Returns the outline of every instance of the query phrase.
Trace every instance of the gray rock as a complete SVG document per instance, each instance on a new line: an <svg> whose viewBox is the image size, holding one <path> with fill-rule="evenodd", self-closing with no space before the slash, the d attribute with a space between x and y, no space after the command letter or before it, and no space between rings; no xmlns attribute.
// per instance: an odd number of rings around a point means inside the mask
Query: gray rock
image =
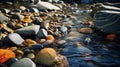
<svg viewBox="0 0 120 67"><path fill-rule="evenodd" d="M36 8L30 8L29 11L33 13L38 13L40 11Z"/></svg>
<svg viewBox="0 0 120 67"><path fill-rule="evenodd" d="M2 10L1 8L2 13L9 13L11 11L8 9L3 8Z"/></svg>
<svg viewBox="0 0 120 67"><path fill-rule="evenodd" d="M61 26L60 29L61 32L66 32L68 30L67 27L63 26Z"/></svg>
<svg viewBox="0 0 120 67"><path fill-rule="evenodd" d="M12 64L10 67L36 67L36 65L31 59L27 58L24 58Z"/></svg>
<svg viewBox="0 0 120 67"><path fill-rule="evenodd" d="M24 18L24 16L19 13L14 14L12 15L12 19L14 19L23 20Z"/></svg>
<svg viewBox="0 0 120 67"><path fill-rule="evenodd" d="M5 14L0 13L0 23L3 23L9 21L10 19L4 15Z"/></svg>
<svg viewBox="0 0 120 67"><path fill-rule="evenodd" d="M36 38L37 42L40 38L46 38L48 34L48 32L44 29L40 29L38 33L37 34Z"/></svg>
<svg viewBox="0 0 120 67"><path fill-rule="evenodd" d="M10 34L4 38L3 43L9 46L11 46L15 45L20 46L21 44L24 40L19 34L15 33L12 33Z"/></svg>
<svg viewBox="0 0 120 67"><path fill-rule="evenodd" d="M15 32L21 35L25 36L29 36L36 35L38 33L40 26L38 25L31 25L33 26L28 26L23 28L17 29Z"/></svg>

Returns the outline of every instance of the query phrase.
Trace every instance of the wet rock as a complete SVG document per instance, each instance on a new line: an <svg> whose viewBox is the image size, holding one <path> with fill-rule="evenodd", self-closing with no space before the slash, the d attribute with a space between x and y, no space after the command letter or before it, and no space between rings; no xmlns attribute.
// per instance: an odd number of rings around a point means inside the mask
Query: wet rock
<svg viewBox="0 0 120 67"><path fill-rule="evenodd" d="M9 60L4 63L8 66L9 66L16 62L17 61L19 60L16 58L10 58Z"/></svg>
<svg viewBox="0 0 120 67"><path fill-rule="evenodd" d="M49 34L47 37L47 40L51 40L52 43L55 43L55 39L54 36Z"/></svg>
<svg viewBox="0 0 120 67"><path fill-rule="evenodd" d="M58 59L57 64L56 66L61 67L69 67L69 64L67 58L65 56L58 54L57 57L57 61Z"/></svg>
<svg viewBox="0 0 120 67"><path fill-rule="evenodd" d="M10 47L9 50L14 51L18 49L17 47Z"/></svg>
<svg viewBox="0 0 120 67"><path fill-rule="evenodd" d="M81 56L87 56L91 54L93 52L91 50L86 47L85 47L79 43L76 44L65 48L64 48L62 52L61 51L62 54L67 56L68 57ZM75 47L75 45L76 45L76 46Z"/></svg>
<svg viewBox="0 0 120 67"><path fill-rule="evenodd" d="M32 59L36 58L35 57L35 54L33 53L29 53L29 55L28 53L26 57Z"/></svg>
<svg viewBox="0 0 120 67"><path fill-rule="evenodd" d="M28 48L23 50L25 55L29 54L30 53L34 53L34 51ZM35 46L39 47L37 46L39 45L34 45L29 48L33 48Z"/></svg>
<svg viewBox="0 0 120 67"><path fill-rule="evenodd" d="M36 65L31 59L27 58L23 58L19 60L11 65L10 67L36 67Z"/></svg>
<svg viewBox="0 0 120 67"><path fill-rule="evenodd" d="M4 15L5 14L0 13L0 23L4 23L10 20L9 18Z"/></svg>
<svg viewBox="0 0 120 67"><path fill-rule="evenodd" d="M36 8L31 8L30 7L29 12L34 13L38 13L40 11Z"/></svg>
<svg viewBox="0 0 120 67"><path fill-rule="evenodd" d="M40 2L36 4L37 8L40 10L51 10L55 9L56 10L60 10L60 8L56 6L55 6L52 4L48 2L46 2L40 1ZM46 7L46 5L47 5L47 6Z"/></svg>
<svg viewBox="0 0 120 67"><path fill-rule="evenodd" d="M1 9L0 9L2 13L6 13L6 14L10 12L10 10L8 9L3 8Z"/></svg>
<svg viewBox="0 0 120 67"><path fill-rule="evenodd" d="M0 49L0 63L4 63L11 58L15 58L15 53L10 50L4 49Z"/></svg>
<svg viewBox="0 0 120 67"><path fill-rule="evenodd" d="M15 51L16 55L20 55L23 56L24 54L25 53L21 50L17 50Z"/></svg>
<svg viewBox="0 0 120 67"><path fill-rule="evenodd" d="M78 32L83 33L92 33L94 31L90 28L80 28L79 27Z"/></svg>
<svg viewBox="0 0 120 67"><path fill-rule="evenodd" d="M56 44L60 44L61 45L66 43L66 40L60 40L56 42L58 43Z"/></svg>
<svg viewBox="0 0 120 67"><path fill-rule="evenodd" d="M47 41L46 40L46 39L41 39L37 42L41 44Z"/></svg>
<svg viewBox="0 0 120 67"><path fill-rule="evenodd" d="M49 25L50 20L47 20L41 23L41 27L47 29L49 28L50 24Z"/></svg>
<svg viewBox="0 0 120 67"><path fill-rule="evenodd" d="M39 30L40 26L38 25L32 25L34 26L29 26L25 27L15 30L15 32L23 36L32 36L37 34Z"/></svg>
<svg viewBox="0 0 120 67"><path fill-rule="evenodd" d="M5 25L4 30L5 30L9 33L14 33L14 30L6 26Z"/></svg>
<svg viewBox="0 0 120 67"><path fill-rule="evenodd" d="M16 8L12 10L11 11L11 12L16 13L21 13L21 10Z"/></svg>
<svg viewBox="0 0 120 67"><path fill-rule="evenodd" d="M20 6L20 8L23 12L26 8L25 6Z"/></svg>
<svg viewBox="0 0 120 67"><path fill-rule="evenodd" d="M108 34L106 37L106 39L111 41L115 39L116 39L117 36L114 34Z"/></svg>
<svg viewBox="0 0 120 67"><path fill-rule="evenodd" d="M37 43L37 42L31 39L26 39L22 42L22 46L26 47L30 47L30 46L38 44Z"/></svg>
<svg viewBox="0 0 120 67"><path fill-rule="evenodd" d="M23 20L21 21L24 23L31 23L33 20L32 21L31 16L25 16Z"/></svg>
<svg viewBox="0 0 120 67"><path fill-rule="evenodd" d="M4 38L3 43L4 44L8 46L14 46L12 45L17 46L21 46L21 45L24 40L19 34L15 33L10 33L12 34L9 34Z"/></svg>
<svg viewBox="0 0 120 67"><path fill-rule="evenodd" d="M71 31L68 35L71 37L82 37L83 35L84 34L80 34L80 33L75 31ZM69 37L68 36L68 38L69 38Z"/></svg>
<svg viewBox="0 0 120 67"><path fill-rule="evenodd" d="M22 21L24 18L24 16L19 13L15 13L17 14L13 14L11 18L14 19L16 19Z"/></svg>
<svg viewBox="0 0 120 67"><path fill-rule="evenodd" d="M51 45L54 43L50 40L46 40L42 45L45 47L49 47L54 45Z"/></svg>
<svg viewBox="0 0 120 67"><path fill-rule="evenodd" d="M38 41L42 38L46 38L48 34L48 32L44 29L40 29L38 33L37 32L36 40Z"/></svg>
<svg viewBox="0 0 120 67"><path fill-rule="evenodd" d="M50 48L45 48L41 50L40 50L38 54L36 56L35 61L38 63L45 65L49 65L53 64L56 60L57 54L56 56L56 51L54 49Z"/></svg>

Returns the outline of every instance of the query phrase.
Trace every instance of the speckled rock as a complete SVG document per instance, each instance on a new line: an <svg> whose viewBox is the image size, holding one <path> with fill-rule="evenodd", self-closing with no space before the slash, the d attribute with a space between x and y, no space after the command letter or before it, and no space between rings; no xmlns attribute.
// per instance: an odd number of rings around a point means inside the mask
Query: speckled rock
<svg viewBox="0 0 120 67"><path fill-rule="evenodd" d="M35 61L38 63L45 65L49 65L53 64L56 60L57 54L55 50L51 48L45 48L41 50L40 50L38 54L36 56Z"/></svg>

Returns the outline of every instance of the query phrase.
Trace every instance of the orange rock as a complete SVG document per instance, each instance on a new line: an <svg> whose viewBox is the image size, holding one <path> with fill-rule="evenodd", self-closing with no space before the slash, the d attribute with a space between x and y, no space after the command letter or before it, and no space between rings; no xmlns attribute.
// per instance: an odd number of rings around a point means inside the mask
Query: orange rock
<svg viewBox="0 0 120 67"><path fill-rule="evenodd" d="M47 40L45 39L41 39L40 38L39 43L43 43Z"/></svg>
<svg viewBox="0 0 120 67"><path fill-rule="evenodd" d="M0 24L0 29L5 27L4 26L3 24Z"/></svg>
<svg viewBox="0 0 120 67"><path fill-rule="evenodd" d="M33 20L32 21L31 16L25 16L25 18L21 21L27 23L31 23Z"/></svg>
<svg viewBox="0 0 120 67"><path fill-rule="evenodd" d="M17 50L17 47L10 47L9 50L13 51Z"/></svg>
<svg viewBox="0 0 120 67"><path fill-rule="evenodd" d="M47 40L51 40L53 44L55 41L55 37L54 39L53 35L48 35L47 38Z"/></svg>
<svg viewBox="0 0 120 67"><path fill-rule="evenodd" d="M25 40L22 44L23 46L28 47L32 46L33 45L37 44L37 42L31 39L25 39Z"/></svg>
<svg viewBox="0 0 120 67"><path fill-rule="evenodd" d="M108 34L106 37L107 40L114 40L117 36L114 34Z"/></svg>
<svg viewBox="0 0 120 67"><path fill-rule="evenodd" d="M50 48L45 48L41 50L40 49L40 53L39 51L35 58L35 62L45 65L50 65L54 63L56 60L57 62L56 56L57 58L57 53L54 49Z"/></svg>
<svg viewBox="0 0 120 67"><path fill-rule="evenodd" d="M11 58L15 58L16 57L14 52L13 52L10 50L4 49L0 49L0 63L4 63L5 62Z"/></svg>
<svg viewBox="0 0 120 67"><path fill-rule="evenodd" d="M93 32L91 28L81 28L77 30L79 31L77 32L84 33L92 33Z"/></svg>

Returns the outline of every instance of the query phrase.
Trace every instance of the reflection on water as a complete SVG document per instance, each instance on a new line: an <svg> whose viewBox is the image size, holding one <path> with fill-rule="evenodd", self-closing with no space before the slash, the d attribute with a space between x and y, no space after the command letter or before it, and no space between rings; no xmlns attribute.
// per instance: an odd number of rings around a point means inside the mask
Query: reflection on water
<svg viewBox="0 0 120 67"><path fill-rule="evenodd" d="M118 45L118 43L113 43L115 44L109 43L107 43L97 42L96 39L100 40L99 39L103 37L99 36L100 33L98 34L94 32L95 33L89 34L84 34L83 36L69 39L68 37L67 41L68 42L64 44L64 48L62 52L61 50L61 54L65 55L68 59L70 66L71 67L119 67L120 65L119 66L120 62L120 53L119 48L114 45ZM82 18L78 18L76 22L74 23L78 25L77 26L73 26L72 28L76 28L87 27L85 26L79 23L81 22L78 21L82 21L86 18L83 16L84 17L80 16ZM75 46L76 44L76 42L80 42L84 44L84 46L80 47ZM86 38L90 38L88 40L90 41L85 41ZM71 30L74 31L76 31L76 29ZM83 54L87 54L88 55L83 55ZM75 11L78 12L79 14L79 11Z"/></svg>

